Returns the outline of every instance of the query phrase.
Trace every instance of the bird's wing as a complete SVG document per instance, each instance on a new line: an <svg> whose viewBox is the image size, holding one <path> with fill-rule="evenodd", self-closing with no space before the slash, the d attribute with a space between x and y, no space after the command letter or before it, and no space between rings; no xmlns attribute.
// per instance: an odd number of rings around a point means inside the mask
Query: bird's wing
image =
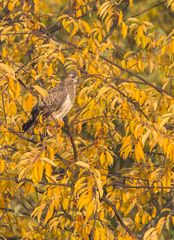
<svg viewBox="0 0 174 240"><path fill-rule="evenodd" d="M48 116L59 109L66 99L67 95L67 93L65 89L62 84L59 84L59 85L53 88L48 91L48 96L45 97L38 105L39 112L42 112L44 118Z"/></svg>
<svg viewBox="0 0 174 240"><path fill-rule="evenodd" d="M34 106L31 112L31 116L29 120L23 124L22 128L25 133L28 129L29 129L37 122L37 118L40 112L40 110L38 106L38 104Z"/></svg>
<svg viewBox="0 0 174 240"><path fill-rule="evenodd" d="M43 101L37 103L33 108L31 112L31 118L25 123L24 123L22 127L23 131L27 131L29 129L35 124L36 124L38 120L37 119L41 113L44 118L49 116L54 112L59 110L66 99L67 95L66 89L64 88L62 83L59 84L59 85L53 88L48 91L48 96L47 96L41 100Z"/></svg>

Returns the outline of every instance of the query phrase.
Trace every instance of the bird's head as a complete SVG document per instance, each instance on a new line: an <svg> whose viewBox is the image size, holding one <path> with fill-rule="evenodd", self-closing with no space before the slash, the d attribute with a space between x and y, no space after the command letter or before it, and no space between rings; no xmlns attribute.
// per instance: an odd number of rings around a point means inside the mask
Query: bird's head
<svg viewBox="0 0 174 240"><path fill-rule="evenodd" d="M76 72L70 72L67 76L64 81L64 84L68 86L69 85L75 84L75 86L78 82L78 76Z"/></svg>

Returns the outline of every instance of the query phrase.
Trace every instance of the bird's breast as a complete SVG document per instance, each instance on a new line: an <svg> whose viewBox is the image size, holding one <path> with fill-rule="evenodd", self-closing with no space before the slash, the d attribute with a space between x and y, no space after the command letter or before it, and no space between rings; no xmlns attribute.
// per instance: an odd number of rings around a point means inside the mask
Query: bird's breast
<svg viewBox="0 0 174 240"><path fill-rule="evenodd" d="M69 95L68 94L65 100L62 104L60 108L55 112L53 114L54 117L58 119L62 119L70 110L72 107L73 103Z"/></svg>

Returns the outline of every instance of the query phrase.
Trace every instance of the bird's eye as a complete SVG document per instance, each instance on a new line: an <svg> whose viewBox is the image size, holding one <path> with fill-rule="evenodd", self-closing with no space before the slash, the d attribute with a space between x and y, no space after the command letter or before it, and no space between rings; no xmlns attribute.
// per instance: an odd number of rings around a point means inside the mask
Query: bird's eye
<svg viewBox="0 0 174 240"><path fill-rule="evenodd" d="M75 79L76 77L77 76L73 74L72 73L71 78Z"/></svg>

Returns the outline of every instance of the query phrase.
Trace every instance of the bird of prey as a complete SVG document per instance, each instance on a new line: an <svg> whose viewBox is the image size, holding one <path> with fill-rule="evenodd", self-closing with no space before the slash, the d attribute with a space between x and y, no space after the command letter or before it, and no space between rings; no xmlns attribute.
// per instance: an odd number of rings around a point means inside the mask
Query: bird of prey
<svg viewBox="0 0 174 240"><path fill-rule="evenodd" d="M38 120L38 116L41 114L43 118L44 119L50 116L50 115L57 119L61 119L69 112L72 107L75 98L77 81L77 74L74 72L70 72L67 76L63 81L56 86L52 88L48 91L48 95L45 97L39 102L34 106L31 112L31 117L27 122L23 124L22 128L24 132L25 132L30 129L33 125L37 124Z"/></svg>

